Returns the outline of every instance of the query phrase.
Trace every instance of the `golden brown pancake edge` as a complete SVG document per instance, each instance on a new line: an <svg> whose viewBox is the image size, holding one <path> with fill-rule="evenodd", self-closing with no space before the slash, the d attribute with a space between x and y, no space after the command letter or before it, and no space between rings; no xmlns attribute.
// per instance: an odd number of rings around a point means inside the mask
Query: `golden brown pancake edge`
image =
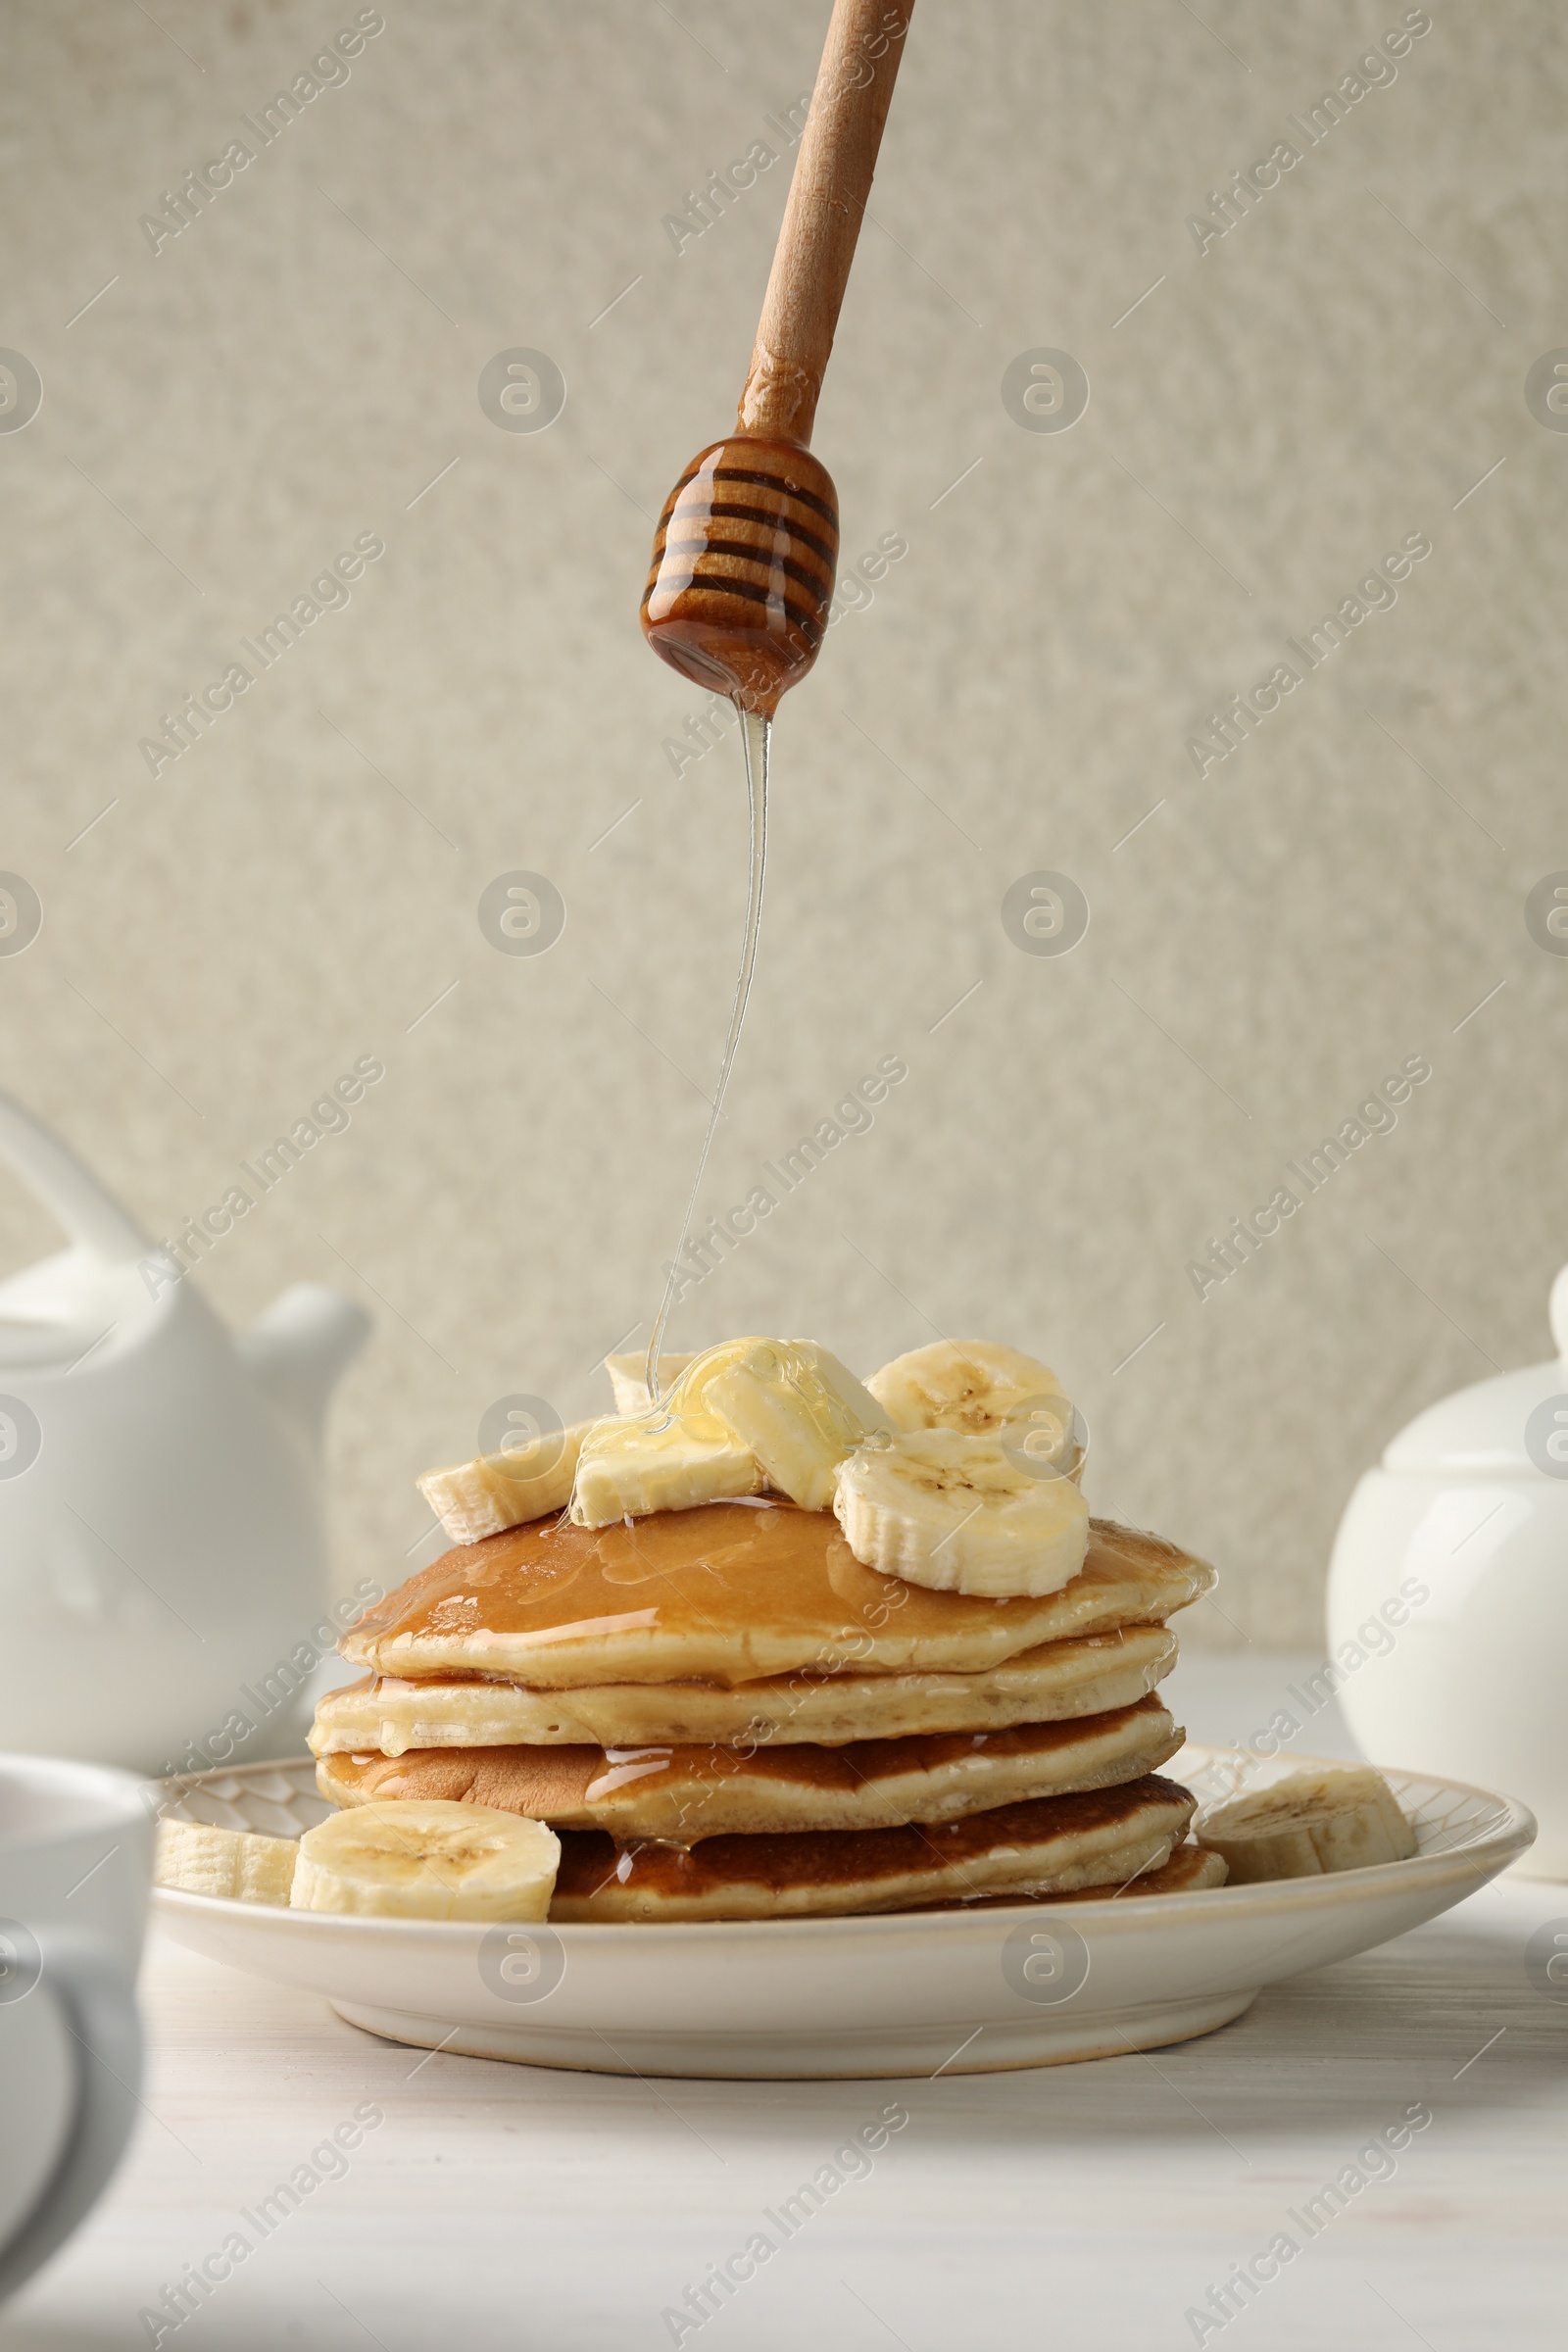
<svg viewBox="0 0 1568 2352"><path fill-rule="evenodd" d="M1215 1572L1162 1539L1094 1520L1085 1567L1057 1592L1038 1599L992 1600L930 1591L876 1574L855 1559L831 1515L770 1499L764 1507L718 1502L599 1530L576 1529L563 1519L540 1520L448 1552L367 1612L339 1644L345 1658L404 1680L475 1673L543 1690L604 1684L703 1679L729 1688L794 1671L975 1671L1044 1642L1161 1621L1207 1591Z"/></svg>
<svg viewBox="0 0 1568 2352"><path fill-rule="evenodd" d="M558 1923L639 1922L849 1915L926 1908L947 1900L1051 1887L1110 1886L1164 1862L1185 1834L1197 1800L1177 1785L1152 1774L1116 1787L1006 1806L950 1822L877 1831L712 1838L690 1847L617 1841L603 1832L565 1832L551 1918Z"/></svg>
<svg viewBox="0 0 1568 2352"><path fill-rule="evenodd" d="M403 1799L471 1802L543 1820L559 1830L606 1829L622 1839L657 1838L689 1843L717 1835L886 1828L960 1817L1010 1802L1116 1785L1151 1773L1177 1751L1185 1736L1156 1696L1111 1713L987 1732L938 1734L826 1746L794 1744L744 1751L712 1746L511 1746L411 1750L395 1758L376 1753L323 1755L317 1769L319 1791L338 1805Z"/></svg>
<svg viewBox="0 0 1568 2352"><path fill-rule="evenodd" d="M730 1689L692 1682L581 1686L565 1690L533 1690L514 1683L477 1678L403 1680L373 1676L327 1693L318 1704L309 1740L313 1753L378 1750L397 1755L415 1747L564 1744L715 1743L735 1746L798 1742L832 1745L860 1740L956 1731L995 1730L1016 1724L1098 1715L1136 1702L1173 1669L1177 1638L1164 1626L1143 1624L1077 1641L1045 1643L977 1674L789 1675Z"/></svg>

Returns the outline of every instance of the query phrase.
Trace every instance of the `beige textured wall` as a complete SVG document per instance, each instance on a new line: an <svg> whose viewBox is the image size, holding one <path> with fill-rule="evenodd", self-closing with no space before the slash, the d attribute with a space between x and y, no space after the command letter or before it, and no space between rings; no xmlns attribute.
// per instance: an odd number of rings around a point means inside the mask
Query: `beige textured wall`
<svg viewBox="0 0 1568 2352"><path fill-rule="evenodd" d="M884 1054L909 1077L678 1314L676 1346L751 1328L816 1333L862 1370L944 1330L1036 1348L1065 1374L1093 1425L1093 1499L1209 1551L1227 1580L1192 1640L1317 1641L1326 1546L1353 1475L1420 1402L1544 1348L1544 1291L1565 1248L1559 1140L1567 968L1526 933L1525 894L1568 857L1559 748L1565 441L1527 411L1525 370L1568 335L1563 283L1568 22L1544 0L1432 7L1433 27L1231 234L1200 256L1184 220L1404 14L1395 0L1186 8L1166 0L920 0L814 444L839 482L848 560L894 531L910 552L842 622L779 726L770 887L755 1008L703 1201L722 1209ZM634 624L653 514L687 455L728 426L786 188L782 163L677 257L661 219L810 82L825 5L385 5L385 31L190 227L153 256L137 220L355 16L351 5L216 6L35 0L12 12L1 175L11 232L1 339L41 370L43 410L1 443L5 851L44 903L42 934L0 969L10 1085L62 1130L160 1233L209 1202L359 1054L384 1059L386 1080L213 1254L202 1282L236 1321L302 1274L340 1283L380 1317L332 1426L341 1574L393 1577L427 1522L412 1475L468 1448L482 1408L510 1390L591 1410L599 1356L651 1310L681 1209L727 1006L744 882L744 807L733 742L674 777L662 748L700 700L647 655ZM387 554L199 744L151 777L137 740L364 531ZM1433 1076L1245 1271L1199 1301L1184 1266L1409 1054ZM1184 739L1411 532L1434 552L1242 749L1198 779ZM1094 910L1087 938L1060 960L1019 954L998 913L1014 877L1044 867L1074 876ZM551 876L569 910L561 942L538 959L496 954L475 921L484 885L518 866ZM475 397L484 363L514 345L550 353L569 393L549 432L501 432ZM1070 432L1022 431L999 397L1004 368L1037 345L1074 354L1093 399ZM47 1228L6 1182L5 1261L35 1254Z"/></svg>

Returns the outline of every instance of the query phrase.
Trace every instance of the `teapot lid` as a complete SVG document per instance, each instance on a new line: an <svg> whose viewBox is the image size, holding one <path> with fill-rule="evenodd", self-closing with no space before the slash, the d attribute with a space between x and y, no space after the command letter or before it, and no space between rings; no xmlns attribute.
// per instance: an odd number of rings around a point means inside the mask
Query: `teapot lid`
<svg viewBox="0 0 1568 2352"><path fill-rule="evenodd" d="M1417 1415L1385 1448L1382 1467L1391 1472L1542 1475L1568 1479L1568 1269L1566 1265L1555 1278L1549 1298L1549 1318L1559 1356L1522 1369L1497 1375L1455 1393Z"/></svg>

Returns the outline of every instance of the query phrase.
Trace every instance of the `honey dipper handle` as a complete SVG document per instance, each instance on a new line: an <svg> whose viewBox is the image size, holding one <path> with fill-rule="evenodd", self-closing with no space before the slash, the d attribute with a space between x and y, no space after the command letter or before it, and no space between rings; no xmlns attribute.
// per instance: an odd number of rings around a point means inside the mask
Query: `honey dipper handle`
<svg viewBox="0 0 1568 2352"><path fill-rule="evenodd" d="M808 445L914 0L836 0L801 142L738 416L740 433Z"/></svg>

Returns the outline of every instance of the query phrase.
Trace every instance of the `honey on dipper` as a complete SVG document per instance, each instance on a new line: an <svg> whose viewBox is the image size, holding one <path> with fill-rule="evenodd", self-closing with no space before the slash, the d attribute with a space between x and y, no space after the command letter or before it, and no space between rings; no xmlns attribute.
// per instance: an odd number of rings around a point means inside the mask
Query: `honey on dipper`
<svg viewBox="0 0 1568 2352"><path fill-rule="evenodd" d="M805 676L820 648L834 586L838 547L838 503L831 477L809 449L815 412L914 0L840 0L833 13L792 180L734 434L699 452L669 495L660 520L641 613L643 630L659 656L695 683L733 698L742 710L770 721L783 693Z"/></svg>

